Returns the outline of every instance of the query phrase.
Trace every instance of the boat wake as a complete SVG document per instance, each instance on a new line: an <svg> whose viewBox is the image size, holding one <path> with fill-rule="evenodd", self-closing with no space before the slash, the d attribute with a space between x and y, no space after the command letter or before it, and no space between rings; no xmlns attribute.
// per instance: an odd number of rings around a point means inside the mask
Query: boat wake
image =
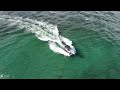
<svg viewBox="0 0 120 90"><path fill-rule="evenodd" d="M0 22L1 20L7 22L8 22L8 26L12 26L16 25L17 27L21 29L25 29L28 32L34 33L36 37L40 40L44 41L48 41L49 46L51 50L52 50L56 53L66 55L64 56L68 56L75 55L76 51L73 45L72 46L72 41L67 38L60 35L58 29L56 25L51 24L47 22L39 21L27 18L17 17L12 17L7 15L3 15L1 16L0 17Z"/></svg>

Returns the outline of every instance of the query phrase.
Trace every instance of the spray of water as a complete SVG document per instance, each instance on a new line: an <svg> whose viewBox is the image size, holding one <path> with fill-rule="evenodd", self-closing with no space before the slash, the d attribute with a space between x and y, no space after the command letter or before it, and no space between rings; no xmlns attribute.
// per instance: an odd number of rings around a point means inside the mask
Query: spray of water
<svg viewBox="0 0 120 90"><path fill-rule="evenodd" d="M59 36L59 32L57 26L49 23L47 22L39 21L27 18L17 17L12 17L7 15L3 15L1 16L0 17L0 22L1 20L7 22L8 22L9 27L12 26L17 25L18 28L23 29L23 28L28 32L34 33L36 37L40 40L44 41L48 41L48 44L51 50L52 50L56 53L62 54L66 56L70 56L76 53L76 51L73 45L72 46L72 41L71 41L68 39L60 35ZM71 48L70 49L68 52L67 48L64 47L67 45Z"/></svg>

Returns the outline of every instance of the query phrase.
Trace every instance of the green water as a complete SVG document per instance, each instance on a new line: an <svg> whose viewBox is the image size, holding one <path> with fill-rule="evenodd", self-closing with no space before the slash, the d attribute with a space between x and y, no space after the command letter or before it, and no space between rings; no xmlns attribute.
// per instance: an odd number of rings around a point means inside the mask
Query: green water
<svg viewBox="0 0 120 90"><path fill-rule="evenodd" d="M50 50L47 42L40 41L34 34L24 32L24 29L20 30L16 28L9 28L4 30L3 26L1 26L0 31L1 29L0 36L0 72L1 78L14 79L105 79L116 78L116 79L120 78L120 52L119 48L120 48L119 42L120 38L115 40L116 36L118 35L114 33L114 32L120 23L115 24L111 23L115 19L120 20L114 16L111 16L111 21L107 21L104 23L108 23L112 26L113 24L113 31L110 31L108 27L103 28L104 22L103 23L98 21L99 25L95 23L93 27L92 25L94 24L88 24L92 22L88 22L84 21L82 16L78 18L77 14L80 15L86 15L86 17L93 17L97 17L99 21L102 16L103 15L99 16L95 15L95 16L93 12L89 12L74 13L76 12L71 13L66 11L67 12L52 13L56 15L49 18L47 12L41 13L39 11L39 18L44 17L45 21L48 17L48 21L56 23L58 23L58 28L61 34L62 35L68 38L73 41L73 45L74 45L77 51L76 55L71 57L66 57L60 54L57 54ZM22 17L29 17L31 16L33 18L34 13L31 15L32 11L27 14L25 13L27 12L18 12L14 15L18 15L18 13L25 14L27 15ZM11 15L17 12L1 12L1 15L5 14L9 14ZM102 27L103 31L108 30L107 33L101 33L102 31L97 31L97 29ZM111 33L115 38L109 37L108 37ZM58 18L57 21L52 21L54 18ZM66 21L65 21L64 17L67 17ZM118 32L120 31L118 28L117 28ZM102 13L104 12L98 12L100 13L98 14ZM110 12L113 13L114 15L114 12ZM109 20L109 18L106 19Z"/></svg>

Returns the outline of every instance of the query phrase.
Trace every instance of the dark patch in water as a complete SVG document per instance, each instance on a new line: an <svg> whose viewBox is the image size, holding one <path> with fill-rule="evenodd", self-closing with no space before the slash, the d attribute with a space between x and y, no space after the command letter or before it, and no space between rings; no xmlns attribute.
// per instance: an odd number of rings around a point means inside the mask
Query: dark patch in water
<svg viewBox="0 0 120 90"><path fill-rule="evenodd" d="M76 56L81 56L79 57L84 58L84 56L82 52L83 51L81 51L77 49L76 48L76 53L77 51Z"/></svg>
<svg viewBox="0 0 120 90"><path fill-rule="evenodd" d="M75 48L76 50L76 54L71 56L72 57L77 57L84 58L84 56L82 52L82 51L77 48Z"/></svg>

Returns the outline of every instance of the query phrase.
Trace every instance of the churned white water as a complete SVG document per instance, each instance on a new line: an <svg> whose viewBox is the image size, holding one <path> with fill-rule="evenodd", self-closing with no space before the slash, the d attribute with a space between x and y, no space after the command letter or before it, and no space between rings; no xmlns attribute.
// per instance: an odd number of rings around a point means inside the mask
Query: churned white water
<svg viewBox="0 0 120 90"><path fill-rule="evenodd" d="M18 17L13 17L6 15L2 15L1 17L0 15L0 20L7 21L8 26L16 26L20 28L21 29L25 29L25 31L29 32L34 33L36 37L40 40L44 41L48 41L49 46L51 50L52 50L56 53L62 54L66 56L72 56L69 53L64 50L64 46L66 46L62 44L62 40L63 41L72 48L71 49L72 54L75 54L76 52L76 51L73 45L72 46L72 41L67 38L60 35L59 36L59 31L56 25L51 24L47 22L34 20L33 19Z"/></svg>

